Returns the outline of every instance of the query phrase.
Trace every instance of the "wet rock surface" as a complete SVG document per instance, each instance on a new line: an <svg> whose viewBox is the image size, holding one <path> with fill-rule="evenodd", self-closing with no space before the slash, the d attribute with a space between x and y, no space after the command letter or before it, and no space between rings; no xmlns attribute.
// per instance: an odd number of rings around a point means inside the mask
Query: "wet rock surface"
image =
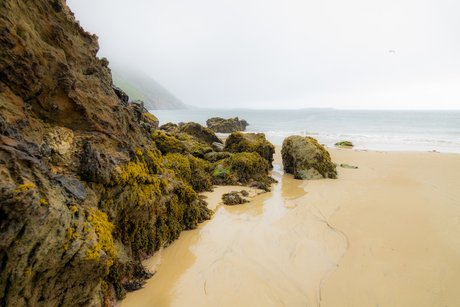
<svg viewBox="0 0 460 307"><path fill-rule="evenodd" d="M325 148L318 143L316 139L310 137L290 136L283 141L282 152L281 150L284 170L288 173L293 174L296 179L309 180L315 179L330 178L335 179L337 176L336 165L332 162L329 154Z"/></svg>

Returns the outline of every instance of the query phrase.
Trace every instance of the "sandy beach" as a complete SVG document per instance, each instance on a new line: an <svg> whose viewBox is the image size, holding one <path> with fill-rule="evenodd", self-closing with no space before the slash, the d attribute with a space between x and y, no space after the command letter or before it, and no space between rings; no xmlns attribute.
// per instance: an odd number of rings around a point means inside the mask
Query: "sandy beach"
<svg viewBox="0 0 460 307"><path fill-rule="evenodd" d="M236 206L219 205L220 195L230 187L216 189L208 198L210 208L216 210L213 219L202 224L195 230L183 232L180 238L164 249L160 255L146 261L147 267L158 270L141 291L129 293L121 307L166 306L454 306L460 305L460 206L460 155L434 152L386 152L328 148L334 163L356 165L358 169L338 168L339 178L313 181L300 181L283 172L278 146L272 175L280 182L274 185L271 192L253 197L250 203Z"/></svg>

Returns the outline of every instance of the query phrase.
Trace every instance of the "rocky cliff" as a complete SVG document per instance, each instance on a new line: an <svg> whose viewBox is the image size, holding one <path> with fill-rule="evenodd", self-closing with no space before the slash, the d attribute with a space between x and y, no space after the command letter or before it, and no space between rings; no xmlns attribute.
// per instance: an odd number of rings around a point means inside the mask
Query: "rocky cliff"
<svg viewBox="0 0 460 307"><path fill-rule="evenodd" d="M135 288L147 275L138 264L142 256L157 249L163 244L176 238L183 229L193 228L199 222L210 217L210 212L192 188L177 178L173 172L164 167L162 155L154 144L144 121L140 120L133 108L123 105L112 89L112 79L107 60L96 58L98 49L97 36L84 32L63 0L30 0L26 1L2 0L0 7L0 306L98 306L124 296L126 289Z"/></svg>
<svg viewBox="0 0 460 307"><path fill-rule="evenodd" d="M128 291L138 289L149 275L139 263L143 258L179 237L181 231L194 228L199 222L210 218L211 212L197 192L211 189L213 184L249 184L266 187L273 181L268 175L269 163L257 153L217 153L206 143L183 131L171 134L157 129L158 120L142 108L143 103L127 103L122 89L112 88L112 79L107 60L96 57L98 49L97 36L84 32L63 0L1 0L0 5L0 306L114 306ZM190 132L207 131L203 126Z"/></svg>

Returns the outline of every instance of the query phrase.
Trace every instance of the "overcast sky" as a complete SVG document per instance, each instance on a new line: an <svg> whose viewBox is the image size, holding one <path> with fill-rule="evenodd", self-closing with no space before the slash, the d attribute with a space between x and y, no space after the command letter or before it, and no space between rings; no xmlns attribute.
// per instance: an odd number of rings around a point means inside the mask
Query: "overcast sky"
<svg viewBox="0 0 460 307"><path fill-rule="evenodd" d="M84 29L99 36L100 49L98 56L108 58L110 62L140 68L165 87L185 103L201 107L230 108L291 108L330 107L344 109L460 109L460 1L456 0L277 0L192 0L66 0Z"/></svg>

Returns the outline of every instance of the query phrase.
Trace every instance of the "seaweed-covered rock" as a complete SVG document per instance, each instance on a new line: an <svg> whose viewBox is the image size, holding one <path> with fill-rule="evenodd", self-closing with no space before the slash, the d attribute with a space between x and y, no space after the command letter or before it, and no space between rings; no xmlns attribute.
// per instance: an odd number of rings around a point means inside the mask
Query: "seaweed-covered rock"
<svg viewBox="0 0 460 307"><path fill-rule="evenodd" d="M265 133L248 133L234 132L227 138L225 144L224 151L228 151L233 153L250 152L256 152L268 161L271 168L273 167L273 157L275 150L275 146L265 139Z"/></svg>
<svg viewBox="0 0 460 307"><path fill-rule="evenodd" d="M184 151L180 141L164 133L149 133L155 126L156 119L148 116L141 104L126 104L112 87L112 79L107 59L95 57L99 47L96 36L84 31L76 20L64 0L43 1L35 0L22 1L2 0L0 4L0 266L0 306L114 306L114 299L122 299L127 290L139 287L146 274L132 274L138 269L142 257L157 250L163 245L176 239L183 229L193 229L200 222L211 217L211 212L196 192L210 186L211 167L208 162L187 155L191 170L190 181L183 180L167 167L159 147L165 152ZM206 175L207 180L192 181Z"/></svg>
<svg viewBox="0 0 460 307"><path fill-rule="evenodd" d="M189 155L182 155L177 153L175 154L167 154L165 157L165 166L169 169L174 171L176 177L187 183L191 185L196 192L210 191L212 188L211 174L212 168L211 164L208 162L199 158Z"/></svg>
<svg viewBox="0 0 460 307"><path fill-rule="evenodd" d="M160 130L156 130L152 135L153 140L158 149L163 153L161 154L172 153L179 153L183 151L183 147L178 139Z"/></svg>
<svg viewBox="0 0 460 307"><path fill-rule="evenodd" d="M142 114L141 122L142 121L152 127L150 128L155 130L158 129L159 123L159 121L157 117L147 111Z"/></svg>
<svg viewBox="0 0 460 307"><path fill-rule="evenodd" d="M173 136L179 140L183 148L183 151L191 154L196 157L203 158L208 153L212 152L212 149L207 143L198 141L196 138L186 133L180 132L182 133L172 133L172 137Z"/></svg>
<svg viewBox="0 0 460 307"><path fill-rule="evenodd" d="M215 142L213 144L212 142L212 147L214 151L219 152L225 151L224 150L225 145L223 143Z"/></svg>
<svg viewBox="0 0 460 307"><path fill-rule="evenodd" d="M208 152L204 157L204 159L212 163L216 162L223 159L230 157L232 154L228 152Z"/></svg>
<svg viewBox="0 0 460 307"><path fill-rule="evenodd" d="M330 178L334 179L337 178L337 173L335 164L331 160L330 156L323 146L318 143L317 140L311 137L291 136L283 140L282 152L281 150L284 169L287 173L293 174L296 179L309 180L313 179Z"/></svg>
<svg viewBox="0 0 460 307"><path fill-rule="evenodd" d="M194 122L189 122L181 127L180 130L196 138L198 141L208 143L206 144L211 145L215 142L222 143L222 141L217 137L213 131Z"/></svg>
<svg viewBox="0 0 460 307"><path fill-rule="evenodd" d="M233 191L232 192L224 194L223 194L221 198L224 204L229 205L234 205L246 203L249 201L245 199L238 193L239 192Z"/></svg>
<svg viewBox="0 0 460 307"><path fill-rule="evenodd" d="M355 145L350 141L340 141L342 142L338 142L334 144L335 146L342 147L352 147Z"/></svg>
<svg viewBox="0 0 460 307"><path fill-rule="evenodd" d="M272 182L276 182L273 178L269 176L269 163L256 152L251 153L236 153L225 159L219 161L215 163L213 178L213 182L216 184L231 185L236 185L238 184L258 187L262 185L263 189L268 190Z"/></svg>
<svg viewBox="0 0 460 307"><path fill-rule="evenodd" d="M246 120L239 120L239 118L238 117L227 119L222 118L218 117L209 118L206 122L208 128L216 132L223 133L232 133L238 131L245 131L247 126L249 125Z"/></svg>
<svg viewBox="0 0 460 307"><path fill-rule="evenodd" d="M160 126L159 129L171 133L176 133L180 132L180 129L178 125L170 122L169 122L165 124Z"/></svg>

